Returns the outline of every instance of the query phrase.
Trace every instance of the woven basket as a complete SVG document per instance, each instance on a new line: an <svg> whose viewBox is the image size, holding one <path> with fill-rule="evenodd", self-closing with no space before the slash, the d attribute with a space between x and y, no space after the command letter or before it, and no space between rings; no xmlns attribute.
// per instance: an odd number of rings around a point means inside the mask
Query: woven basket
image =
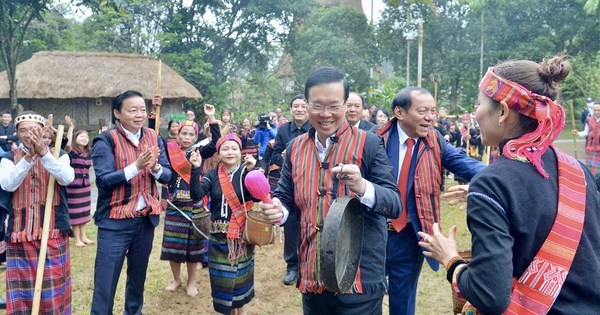
<svg viewBox="0 0 600 315"><path fill-rule="evenodd" d="M459 298L451 284L451 289L453 305L453 314L460 314L462 313L462 309L464 305L466 302L466 300L462 298ZM460 257L467 262L471 262L471 251L469 248L468 250L460 251L459 254Z"/></svg>
<svg viewBox="0 0 600 315"><path fill-rule="evenodd" d="M260 218L260 213L257 211L251 211L246 213L246 225L243 234L243 241L248 244L253 245L262 246L274 243L275 235L274 231L273 224L265 222Z"/></svg>

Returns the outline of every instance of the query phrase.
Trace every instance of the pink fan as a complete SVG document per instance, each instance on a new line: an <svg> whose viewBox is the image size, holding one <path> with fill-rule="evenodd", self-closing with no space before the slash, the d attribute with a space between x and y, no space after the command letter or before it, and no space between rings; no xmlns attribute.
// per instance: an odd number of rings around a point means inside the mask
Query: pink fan
<svg viewBox="0 0 600 315"><path fill-rule="evenodd" d="M272 202L270 194L270 186L265 175L261 172L257 170L253 170L248 173L245 178L244 182L246 187L252 196L263 201L264 203L271 204Z"/></svg>

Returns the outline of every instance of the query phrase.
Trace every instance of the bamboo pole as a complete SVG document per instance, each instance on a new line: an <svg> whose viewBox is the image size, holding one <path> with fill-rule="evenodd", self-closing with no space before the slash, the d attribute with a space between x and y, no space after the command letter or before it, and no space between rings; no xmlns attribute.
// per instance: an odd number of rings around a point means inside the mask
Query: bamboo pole
<svg viewBox="0 0 600 315"><path fill-rule="evenodd" d="M571 100L568 101L570 107L572 126L572 130L576 130L576 125L574 115L573 101ZM574 156L576 160L577 159L578 159L577 140L578 135L573 135Z"/></svg>
<svg viewBox="0 0 600 315"><path fill-rule="evenodd" d="M156 94L161 94L161 71L162 63L160 59L159 58L158 65L157 84ZM161 106L156 107L155 118L155 130L158 135L160 124L160 110Z"/></svg>
<svg viewBox="0 0 600 315"><path fill-rule="evenodd" d="M52 218L52 210L55 187L55 180L54 176L50 175L48 185L48 189L45 203L44 216L42 231L42 236L37 268L32 309L32 314L39 314L39 309L40 305L45 263L47 247L49 235L50 222ZM57 160L60 155L60 151L64 129L64 125L58 125L57 133L53 155Z"/></svg>

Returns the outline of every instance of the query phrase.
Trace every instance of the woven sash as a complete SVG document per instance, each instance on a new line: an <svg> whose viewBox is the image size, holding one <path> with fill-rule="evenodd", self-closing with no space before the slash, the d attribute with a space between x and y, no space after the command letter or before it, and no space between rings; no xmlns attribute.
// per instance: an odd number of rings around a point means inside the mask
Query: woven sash
<svg viewBox="0 0 600 315"><path fill-rule="evenodd" d="M232 211L226 236L229 250L229 259L232 265L240 258L246 254L246 245L242 240L240 234L246 223L246 209L248 205L251 210L253 202L249 201L244 206L240 202L230 179L228 173L223 164L220 164L218 168L218 176L221 189L226 203L228 204ZM243 185L241 188L243 195ZM243 169L239 171L243 173Z"/></svg>
<svg viewBox="0 0 600 315"><path fill-rule="evenodd" d="M548 236L537 254L519 280L513 279L513 290L511 294L511 302L504 314L546 314L553 304L561 290L570 268L581 237L585 216L585 207L586 189L585 174L576 160L558 149L553 148L556 153L558 164L558 182L559 188L558 207L556 219Z"/></svg>
<svg viewBox="0 0 600 315"><path fill-rule="evenodd" d="M172 169L189 185L190 184L191 172L192 168L186 157L185 152L181 149L177 143L169 142L167 145L167 151Z"/></svg>

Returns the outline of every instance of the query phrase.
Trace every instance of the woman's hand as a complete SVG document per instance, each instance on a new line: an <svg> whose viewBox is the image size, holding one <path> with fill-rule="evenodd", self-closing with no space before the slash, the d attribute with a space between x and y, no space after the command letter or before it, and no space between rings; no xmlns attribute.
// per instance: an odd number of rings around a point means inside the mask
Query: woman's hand
<svg viewBox="0 0 600 315"><path fill-rule="evenodd" d="M248 154L244 157L244 161L243 163L246 167L246 169L250 170L254 169L254 168L256 164L256 160L252 155Z"/></svg>
<svg viewBox="0 0 600 315"><path fill-rule="evenodd" d="M201 156L198 150L198 147L191 152L190 159L190 164L195 168L197 168L201 166L202 160Z"/></svg>
<svg viewBox="0 0 600 315"><path fill-rule="evenodd" d="M423 232L418 232L418 235L424 239L417 244L427 250L423 252L424 256L433 258L445 266L453 257L458 256L458 248L455 239L455 235L457 230L456 226L451 227L448 234L448 238L444 237L437 222L432 226L433 236Z"/></svg>
<svg viewBox="0 0 600 315"><path fill-rule="evenodd" d="M204 112L205 114L208 118L208 122L211 123L216 121L215 116L215 108L213 105L209 104L205 104L204 107Z"/></svg>

